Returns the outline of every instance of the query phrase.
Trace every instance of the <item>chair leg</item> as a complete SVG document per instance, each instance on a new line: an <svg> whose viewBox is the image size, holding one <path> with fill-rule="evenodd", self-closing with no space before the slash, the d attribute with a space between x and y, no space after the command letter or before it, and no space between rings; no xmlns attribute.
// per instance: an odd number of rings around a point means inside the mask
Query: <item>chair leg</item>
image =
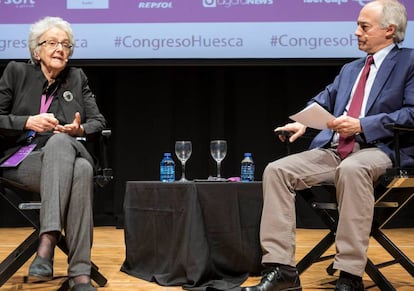
<svg viewBox="0 0 414 291"><path fill-rule="evenodd" d="M99 269L92 261L91 275L91 279L97 283L99 285L97 286L103 287L106 285L107 281L107 279L97 270Z"/></svg>
<svg viewBox="0 0 414 291"><path fill-rule="evenodd" d="M326 269L327 273L332 276L334 275L337 270L333 268L333 261Z"/></svg>
<svg viewBox="0 0 414 291"><path fill-rule="evenodd" d="M309 252L308 252L306 256L301 259L297 265L297 269L300 275L303 272L307 269L315 262L316 262L328 259L334 257L332 256L321 257L334 243L335 241L335 235L331 231Z"/></svg>
<svg viewBox="0 0 414 291"><path fill-rule="evenodd" d="M65 291L69 290L70 286L69 288L69 279L67 278L57 290L58 291Z"/></svg>
<svg viewBox="0 0 414 291"><path fill-rule="evenodd" d="M368 275L380 289L382 291L396 291L396 290L380 271L378 267L369 259L368 259L366 264L365 271Z"/></svg>
<svg viewBox="0 0 414 291"><path fill-rule="evenodd" d="M395 259L392 262L383 264L384 266L398 263L414 277L414 264L379 228L372 231L372 237ZM322 257L323 253L334 243L335 239L334 233L330 231L306 256L301 259L297 265L298 272L301 274L314 263L327 259L334 256L328 256ZM396 291L395 287L387 280L380 270L380 265L376 265L368 258L365 270L367 274L380 289L382 291ZM327 269L328 274L333 275L334 271L331 264Z"/></svg>
<svg viewBox="0 0 414 291"><path fill-rule="evenodd" d="M23 201L12 191L7 191L5 196L2 192L1 196L32 224L36 230L28 237L5 259L0 264L0 287L9 280L12 275L19 270L22 265L36 252L38 246L39 238L38 210L22 211L16 206ZM92 262L91 279L97 283L101 287L106 286L107 280L98 270L97 265ZM65 239L63 238L58 242L58 246L67 256L68 250Z"/></svg>
<svg viewBox="0 0 414 291"><path fill-rule="evenodd" d="M372 236L390 255L395 259L396 263L400 264L409 274L414 277L414 264L395 244L379 229L375 229L377 230L373 231Z"/></svg>
<svg viewBox="0 0 414 291"><path fill-rule="evenodd" d="M0 286L2 286L31 256L36 252L38 244L39 234L39 230L36 230L28 237L11 253L10 253L8 257L1 262L0 267Z"/></svg>
<svg viewBox="0 0 414 291"><path fill-rule="evenodd" d="M374 217L374 222L371 231L371 237L375 239L393 258L391 261L378 264L375 264L368 258L365 271L374 283L379 287L381 291L394 291L396 290L380 271L381 268L395 264L399 264L410 274L414 277L414 264L382 231L380 226L391 217L396 214L396 210L391 213L386 213L387 215L379 222L378 217ZM315 195L310 195L308 194L305 199L326 225L331 232L321 240L306 256L301 259L297 265L298 271L301 274L315 262L321 261L334 256L327 256L321 257L326 250L335 242L335 236L338 218L337 212L333 212L332 210L336 210L336 207L332 207L333 204L329 202L314 202ZM413 196L410 188L407 192L407 199L404 197L398 199L398 205L402 205L408 201ZM334 275L333 263L327 268L328 275Z"/></svg>
<svg viewBox="0 0 414 291"><path fill-rule="evenodd" d="M37 250L39 239L39 210L23 210L18 207L20 203L24 202L15 192L8 189L1 188L0 196L14 208L19 213L26 218L28 222L32 224L36 230L24 241L5 259L0 264L0 288ZM107 280L99 271L97 265L92 262L91 275L91 279L97 283L101 287L106 286ZM56 244L67 256L68 250L65 239L63 238Z"/></svg>

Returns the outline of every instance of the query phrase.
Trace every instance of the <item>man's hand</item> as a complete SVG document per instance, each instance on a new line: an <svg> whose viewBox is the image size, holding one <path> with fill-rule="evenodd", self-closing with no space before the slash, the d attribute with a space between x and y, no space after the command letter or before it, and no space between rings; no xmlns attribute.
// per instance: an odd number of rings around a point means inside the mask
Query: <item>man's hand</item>
<svg viewBox="0 0 414 291"><path fill-rule="evenodd" d="M304 134L306 130L306 126L298 122L293 122L295 123L289 123L284 126L280 127L278 127L273 131L288 131L294 133L290 136L289 141L289 142L293 142L298 138ZM279 135L279 139L284 142L285 140L285 136L281 135Z"/></svg>
<svg viewBox="0 0 414 291"><path fill-rule="evenodd" d="M54 130L55 133L61 132L62 133L66 133L72 136L84 136L84 130L82 126L81 125L81 117L79 112L75 112L75 117L72 123L71 124L67 124L63 126L61 125L57 125Z"/></svg>
<svg viewBox="0 0 414 291"><path fill-rule="evenodd" d="M362 129L361 127L360 120L359 119L348 116L343 115L327 123L327 127L339 133L341 135L339 136L347 137L352 136L358 133L362 133Z"/></svg>
<svg viewBox="0 0 414 291"><path fill-rule="evenodd" d="M53 113L40 113L40 114L32 116L29 117L26 122L25 129L34 130L32 131L39 132L45 132L53 130L56 126L58 126L59 121L55 118Z"/></svg>

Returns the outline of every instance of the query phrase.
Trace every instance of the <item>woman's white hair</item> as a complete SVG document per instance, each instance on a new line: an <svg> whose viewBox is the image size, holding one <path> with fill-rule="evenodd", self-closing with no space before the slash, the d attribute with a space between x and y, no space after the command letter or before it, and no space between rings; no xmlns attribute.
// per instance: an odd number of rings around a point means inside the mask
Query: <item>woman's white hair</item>
<svg viewBox="0 0 414 291"><path fill-rule="evenodd" d="M59 17L52 17L48 16L41 19L33 24L30 29L29 36L29 49L31 57L32 62L37 63L39 62L36 57L36 54L38 54L39 46L40 39L45 32L52 28L58 28L65 31L68 36L69 41L72 45L72 48L70 49L68 57L72 56L74 49L75 45L75 41L72 29L68 22Z"/></svg>

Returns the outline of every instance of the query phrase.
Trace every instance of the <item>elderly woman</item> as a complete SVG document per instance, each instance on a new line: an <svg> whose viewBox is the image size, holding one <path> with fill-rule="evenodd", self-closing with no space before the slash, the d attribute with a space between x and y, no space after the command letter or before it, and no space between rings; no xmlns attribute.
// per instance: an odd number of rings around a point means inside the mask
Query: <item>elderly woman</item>
<svg viewBox="0 0 414 291"><path fill-rule="evenodd" d="M12 61L6 67L0 82L0 149L3 153L2 166L3 176L23 184L40 193L42 202L40 213L40 241L35 258L29 268L29 276L49 280L53 278L53 265L54 249L62 231L64 231L69 251L68 258L68 268L69 284L72 291L85 291L96 290L90 283L91 259L91 251L93 232L93 181L94 169L92 157L76 137L82 137L103 130L106 121L99 111L94 96L89 87L87 77L81 69L67 67L68 58L73 54L75 42L72 30L69 23L58 17L46 17L32 25L29 37L29 46L31 57L31 63L20 63ZM21 161L16 161L16 150L24 146L27 152L31 152Z"/></svg>

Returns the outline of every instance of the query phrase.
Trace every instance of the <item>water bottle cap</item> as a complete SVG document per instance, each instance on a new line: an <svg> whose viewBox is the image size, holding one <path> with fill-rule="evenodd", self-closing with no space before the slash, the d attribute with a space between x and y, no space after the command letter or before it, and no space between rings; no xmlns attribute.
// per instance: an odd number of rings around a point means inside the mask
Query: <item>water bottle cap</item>
<svg viewBox="0 0 414 291"><path fill-rule="evenodd" d="M171 153L167 153L169 152L163 154L165 155L163 156L167 157L171 156Z"/></svg>
<svg viewBox="0 0 414 291"><path fill-rule="evenodd" d="M245 152L247 153L244 153L245 158L246 156L250 156L251 158L252 154L249 152Z"/></svg>

